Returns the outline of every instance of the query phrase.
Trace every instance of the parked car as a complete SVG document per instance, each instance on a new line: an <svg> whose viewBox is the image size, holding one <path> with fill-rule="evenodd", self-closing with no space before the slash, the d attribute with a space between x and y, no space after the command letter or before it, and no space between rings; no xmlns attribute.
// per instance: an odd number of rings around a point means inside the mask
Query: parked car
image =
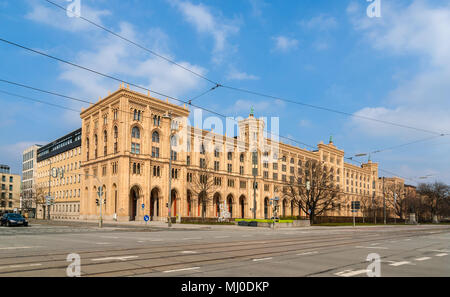
<svg viewBox="0 0 450 297"><path fill-rule="evenodd" d="M0 225L3 226L5 225L9 227L12 226L16 226L20 225L24 226L28 226L28 222L22 215L14 213L5 213L1 218Z"/></svg>

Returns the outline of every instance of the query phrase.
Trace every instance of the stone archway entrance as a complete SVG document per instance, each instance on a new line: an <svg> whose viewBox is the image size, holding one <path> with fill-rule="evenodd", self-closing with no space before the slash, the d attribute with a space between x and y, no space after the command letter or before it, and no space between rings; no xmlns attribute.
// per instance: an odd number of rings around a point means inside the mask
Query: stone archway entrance
<svg viewBox="0 0 450 297"><path fill-rule="evenodd" d="M159 190L156 188L155 188L151 191L150 206L150 217L151 221L155 220L156 218L160 216L160 205Z"/></svg>
<svg viewBox="0 0 450 297"><path fill-rule="evenodd" d="M267 219L268 219L269 215L268 210L269 212L269 198L266 197L264 201L264 218Z"/></svg>
<svg viewBox="0 0 450 297"><path fill-rule="evenodd" d="M129 203L130 203L129 207L129 211L130 221L134 221L136 220L137 212L139 207L138 203L141 196L141 192L139 186L133 186L130 191Z"/></svg>
<svg viewBox="0 0 450 297"><path fill-rule="evenodd" d="M241 218L245 218L245 205L246 201L245 201L246 199L244 195L243 195L239 198L240 212Z"/></svg>
<svg viewBox="0 0 450 297"><path fill-rule="evenodd" d="M230 214L230 218L233 218L233 197L230 193L230 195L228 195L227 199L228 211Z"/></svg>

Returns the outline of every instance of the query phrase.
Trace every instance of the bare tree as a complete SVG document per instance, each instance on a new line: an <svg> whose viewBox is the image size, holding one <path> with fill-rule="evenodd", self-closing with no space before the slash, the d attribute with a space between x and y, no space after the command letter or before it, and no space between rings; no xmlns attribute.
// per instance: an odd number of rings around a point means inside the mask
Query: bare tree
<svg viewBox="0 0 450 297"><path fill-rule="evenodd" d="M215 193L220 186L216 177L214 173L214 169L210 165L210 161L208 155L201 155L200 162L200 167L194 172L190 172L192 175L192 181L188 181L188 187L197 199L198 205L201 205L202 209L201 214L204 220L206 216L207 206L210 205Z"/></svg>
<svg viewBox="0 0 450 297"><path fill-rule="evenodd" d="M360 199L361 210L363 218L363 223L365 223L365 219L366 217L370 217L374 210L374 204L370 195L363 195Z"/></svg>
<svg viewBox="0 0 450 297"><path fill-rule="evenodd" d="M286 197L292 201L306 213L309 213L310 222L313 223L315 217L323 214L328 211L332 210L334 205L339 202L340 194L339 186L335 184L333 173L324 166L316 161L310 160L305 163L304 170L295 172L283 188L282 192L285 198Z"/></svg>
<svg viewBox="0 0 450 297"><path fill-rule="evenodd" d="M446 215L441 211L445 210L449 202L450 190L450 186L440 182L436 182L431 184L427 184L423 183L418 185L417 192L424 197L423 203L425 207L428 208L429 213L432 220L436 222L439 216Z"/></svg>
<svg viewBox="0 0 450 297"><path fill-rule="evenodd" d="M47 208L46 204L46 200L45 198L47 194L47 188L41 186L35 185L33 186L32 195L32 202L30 202L36 206L36 210L40 207L38 206L42 206L43 210L43 217L45 220L46 216L46 212Z"/></svg>
<svg viewBox="0 0 450 297"><path fill-rule="evenodd" d="M407 207L404 192L404 185L400 183L392 183L387 185L385 189L386 201L387 206L393 209L395 215L396 215L401 219L403 219L407 211Z"/></svg>

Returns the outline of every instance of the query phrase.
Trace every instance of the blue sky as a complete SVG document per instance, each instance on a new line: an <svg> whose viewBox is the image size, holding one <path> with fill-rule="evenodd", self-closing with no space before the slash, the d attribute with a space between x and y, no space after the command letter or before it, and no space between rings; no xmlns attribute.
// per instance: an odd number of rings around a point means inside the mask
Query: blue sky
<svg viewBox="0 0 450 297"><path fill-rule="evenodd" d="M381 18L369 18L366 13L369 2L362 0L327 0L281 1L247 0L234 1L154 0L149 1L81 0L81 14L205 76L221 83L365 116L450 134L450 2L426 0L381 0ZM136 83L172 96L187 100L205 91L213 85L185 71L110 35L77 18L70 18L62 11L42 0L0 0L0 37L95 69ZM198 105L232 116L246 117L253 105L257 116L280 117L280 134L314 145L333 136L334 143L349 156L381 149L433 136L427 133L317 110L220 88L194 101ZM2 115L0 119L0 163L10 164L14 172L21 172L21 151L30 144L48 142L82 126L77 113L27 101L1 93L5 91L77 109L82 108L82 104L10 85L0 82L0 100ZM118 88L117 83L22 50L0 43L0 79L13 81L93 101ZM384 169L409 178L433 175L428 181L439 180L450 183L450 136L371 155L372 159ZM53 0L66 7L69 1Z"/></svg>

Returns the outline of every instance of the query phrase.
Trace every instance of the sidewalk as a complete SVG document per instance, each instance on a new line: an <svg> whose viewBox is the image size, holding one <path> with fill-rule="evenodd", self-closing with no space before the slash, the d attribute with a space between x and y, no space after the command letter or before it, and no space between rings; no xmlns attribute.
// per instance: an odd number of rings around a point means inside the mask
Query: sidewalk
<svg viewBox="0 0 450 297"><path fill-rule="evenodd" d="M153 221L148 223L141 221L107 221L103 223L103 228L111 228L109 227L121 228L125 227L142 229L165 230L227 230L240 229L244 228L257 229L252 227L242 227L235 225L216 225L186 224L174 223L169 229L168 223L159 221ZM99 220L54 220L30 219L30 224L62 225L81 226L98 227L99 224Z"/></svg>

